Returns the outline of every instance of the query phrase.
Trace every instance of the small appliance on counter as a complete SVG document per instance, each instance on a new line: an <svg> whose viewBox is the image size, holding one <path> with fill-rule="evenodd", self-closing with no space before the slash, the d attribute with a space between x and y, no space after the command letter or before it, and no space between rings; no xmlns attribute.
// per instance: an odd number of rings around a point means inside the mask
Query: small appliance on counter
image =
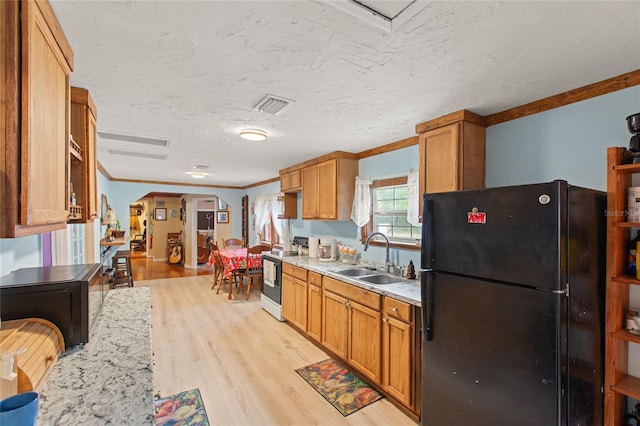
<svg viewBox="0 0 640 426"><path fill-rule="evenodd" d="M318 258L319 238L315 237L309 237L308 240L308 248L309 258L316 259Z"/></svg>
<svg viewBox="0 0 640 426"><path fill-rule="evenodd" d="M298 236L294 236L292 244L292 248L297 254L301 256L310 254L309 253L309 238L305 237Z"/></svg>
<svg viewBox="0 0 640 426"><path fill-rule="evenodd" d="M319 243L318 250L318 259L321 261L337 261L337 242L335 238L321 238Z"/></svg>

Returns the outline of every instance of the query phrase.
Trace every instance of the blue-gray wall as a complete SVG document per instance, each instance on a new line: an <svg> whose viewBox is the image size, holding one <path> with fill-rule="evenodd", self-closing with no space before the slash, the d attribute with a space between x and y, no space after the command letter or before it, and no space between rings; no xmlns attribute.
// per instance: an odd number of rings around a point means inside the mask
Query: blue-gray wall
<svg viewBox="0 0 640 426"><path fill-rule="evenodd" d="M565 179L572 184L606 190L606 147L611 146L627 146L630 136L626 127L626 116L640 111L640 86L630 88L487 128L486 184L491 187ZM275 182L245 190L199 188L188 186L146 184L109 181L98 173L98 192L107 196L118 217L127 217L129 205L150 192L217 195L232 207L232 235L240 235L241 196L248 194L251 202L260 194L279 191L279 183ZM291 219L291 235L334 237L360 251L365 259L378 262L384 260L384 249L374 246L364 254L359 240L357 227L351 222L304 221ZM409 169L418 167L418 147L413 146L361 160L359 175L373 178L406 174ZM0 273L5 274L20 267L40 266L42 262L40 236L12 239L0 239ZM418 265L418 252L394 250L392 256L397 263L404 265L411 259ZM102 236L105 230L96 221L96 232ZM250 228L250 241L254 241L255 233ZM297 210L301 211L301 196Z"/></svg>
<svg viewBox="0 0 640 426"><path fill-rule="evenodd" d="M486 185L490 187L544 182L562 178L573 185L602 190L606 190L606 148L612 146L628 146L630 137L625 118L629 115L640 112L640 85L630 88L501 124L489 127L487 135Z"/></svg>

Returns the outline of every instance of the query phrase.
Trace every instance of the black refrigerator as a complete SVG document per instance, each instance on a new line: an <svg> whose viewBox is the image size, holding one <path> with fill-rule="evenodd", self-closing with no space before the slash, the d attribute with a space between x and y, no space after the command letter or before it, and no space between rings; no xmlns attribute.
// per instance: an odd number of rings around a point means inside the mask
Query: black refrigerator
<svg viewBox="0 0 640 426"><path fill-rule="evenodd" d="M605 261L606 193L578 187L559 180L547 183L423 195L423 243L421 257L422 325L422 426L470 425L502 426L599 425L603 423Z"/></svg>

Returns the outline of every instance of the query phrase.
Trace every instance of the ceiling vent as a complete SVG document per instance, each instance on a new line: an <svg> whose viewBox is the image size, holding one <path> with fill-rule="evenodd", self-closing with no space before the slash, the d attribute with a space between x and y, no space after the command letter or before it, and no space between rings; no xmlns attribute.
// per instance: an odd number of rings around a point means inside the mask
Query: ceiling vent
<svg viewBox="0 0 640 426"><path fill-rule="evenodd" d="M151 138L131 135L121 134L106 132L101 132L97 132L98 136L102 139L107 139L128 142L140 144L150 145L158 147L166 147L169 145L169 141L165 139Z"/></svg>
<svg viewBox="0 0 640 426"><path fill-rule="evenodd" d="M388 33L392 33L398 30L407 22L423 10L430 2L419 0L398 0L390 1L368 0L328 0L321 3L328 4Z"/></svg>
<svg viewBox="0 0 640 426"><path fill-rule="evenodd" d="M144 158L160 160L166 160L168 155L164 154L158 154L139 152L111 149L105 149L109 154L116 155Z"/></svg>
<svg viewBox="0 0 640 426"><path fill-rule="evenodd" d="M289 100L284 98L268 94L260 101L254 106L254 110L257 111L269 114L276 115L282 111L286 107L295 101Z"/></svg>
<svg viewBox="0 0 640 426"><path fill-rule="evenodd" d="M205 170L209 168L211 166L205 165L195 164L193 167L194 170Z"/></svg>

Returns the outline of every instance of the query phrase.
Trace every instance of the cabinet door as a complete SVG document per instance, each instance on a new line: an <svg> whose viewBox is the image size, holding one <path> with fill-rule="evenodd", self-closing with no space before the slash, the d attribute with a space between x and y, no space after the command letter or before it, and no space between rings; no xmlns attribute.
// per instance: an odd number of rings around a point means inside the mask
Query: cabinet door
<svg viewBox="0 0 640 426"><path fill-rule="evenodd" d="M91 221L98 217L97 194L97 186L96 171L97 167L96 152L96 134L97 128L96 119L93 114L89 111L88 115L87 142L85 161L86 163L85 171L86 169L87 193L86 199L87 209L87 219Z"/></svg>
<svg viewBox="0 0 640 426"><path fill-rule="evenodd" d="M318 179L317 166L313 165L302 169L302 219L318 219Z"/></svg>
<svg viewBox="0 0 640 426"><path fill-rule="evenodd" d="M290 182L291 175L288 173L284 173L280 175L280 191L282 192L288 190L291 186L291 180Z"/></svg>
<svg viewBox="0 0 640 426"><path fill-rule="evenodd" d="M22 122L21 143L21 175L20 224L30 226L67 222L66 197L67 179L66 172L69 113L69 80L70 68L37 4L33 2L21 2L23 31L21 117Z"/></svg>
<svg viewBox="0 0 640 426"><path fill-rule="evenodd" d="M321 275L313 272L309 272L308 285L308 296L307 311L308 315L307 320L307 335L311 337L317 341L321 341L322 319L322 304L321 281Z"/></svg>
<svg viewBox="0 0 640 426"><path fill-rule="evenodd" d="M295 278L289 275L283 274L282 277L282 312L284 319L290 321L295 322Z"/></svg>
<svg viewBox="0 0 640 426"><path fill-rule="evenodd" d="M317 195L318 197L318 216L320 219L331 220L335 220L337 216L337 159L333 159L321 163L317 165L318 189Z"/></svg>
<svg viewBox="0 0 640 426"><path fill-rule="evenodd" d="M294 319L293 323L301 330L306 330L307 324L307 282L297 278L294 279L295 295L295 310Z"/></svg>
<svg viewBox="0 0 640 426"><path fill-rule="evenodd" d="M70 207L69 221L76 223L82 222L86 223L91 222L98 217L97 199L96 162L95 148L96 129L95 107L89 93L86 89L71 87L71 134L73 135L74 145L77 155L70 154L70 180L72 184L72 190L76 196L76 204Z"/></svg>
<svg viewBox="0 0 640 426"><path fill-rule="evenodd" d="M322 303L323 319L324 317L322 332L322 344L328 349L343 359L347 359L348 345L348 324L349 316L348 299L327 291L323 291Z"/></svg>
<svg viewBox="0 0 640 426"><path fill-rule="evenodd" d="M383 374L382 383L383 389L407 406L411 408L412 397L411 393L412 385L411 350L412 332L411 325L391 317L385 316L382 320L382 341L383 363Z"/></svg>
<svg viewBox="0 0 640 426"><path fill-rule="evenodd" d="M381 342L381 313L377 311L352 301L349 301L349 363L355 366L364 374L377 383L381 383L381 367L382 363Z"/></svg>
<svg viewBox="0 0 640 426"><path fill-rule="evenodd" d="M421 192L434 193L438 192L455 191L460 189L460 171L459 164L460 152L459 123L456 123L446 126L426 132L420 135L419 140L422 163L424 167L423 181L421 183Z"/></svg>
<svg viewBox="0 0 640 426"><path fill-rule="evenodd" d="M289 188L293 190L299 190L301 186L301 171L299 170L295 170L289 173L290 184Z"/></svg>

